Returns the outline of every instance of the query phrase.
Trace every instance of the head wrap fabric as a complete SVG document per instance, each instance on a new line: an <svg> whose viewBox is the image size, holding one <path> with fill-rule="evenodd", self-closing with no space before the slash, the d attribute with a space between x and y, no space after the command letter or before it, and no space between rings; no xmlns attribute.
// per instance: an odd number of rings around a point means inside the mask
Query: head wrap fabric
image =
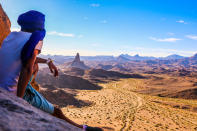
<svg viewBox="0 0 197 131"><path fill-rule="evenodd" d="M40 41L44 39L46 32L44 28L45 16L45 15L37 11L29 11L19 16L18 20L18 24L21 26L22 30L29 30L33 31L29 40L27 41L22 50L21 55L22 64L25 65L30 58L32 57L34 50L36 46L39 42Z"/></svg>
<svg viewBox="0 0 197 131"><path fill-rule="evenodd" d="M22 30L32 30L34 31L39 30L43 30L44 28L45 19L45 15L40 12L32 10L27 12L23 14L22 14L19 16L17 21L19 25L20 25Z"/></svg>
<svg viewBox="0 0 197 131"><path fill-rule="evenodd" d="M37 31L33 32L30 38L24 46L21 53L21 59L24 66L27 62L29 58L30 59L32 56L35 48L39 41L43 40L45 36L46 32L47 31L43 30L41 31Z"/></svg>

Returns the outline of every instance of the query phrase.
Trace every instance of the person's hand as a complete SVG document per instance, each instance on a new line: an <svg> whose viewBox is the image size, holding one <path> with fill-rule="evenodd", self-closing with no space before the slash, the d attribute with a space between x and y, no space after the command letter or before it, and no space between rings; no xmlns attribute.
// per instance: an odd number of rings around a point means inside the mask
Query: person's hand
<svg viewBox="0 0 197 131"><path fill-rule="evenodd" d="M55 77L58 76L58 70L56 66L54 65L52 61L51 60L48 64L49 68L51 72L52 73L53 73Z"/></svg>

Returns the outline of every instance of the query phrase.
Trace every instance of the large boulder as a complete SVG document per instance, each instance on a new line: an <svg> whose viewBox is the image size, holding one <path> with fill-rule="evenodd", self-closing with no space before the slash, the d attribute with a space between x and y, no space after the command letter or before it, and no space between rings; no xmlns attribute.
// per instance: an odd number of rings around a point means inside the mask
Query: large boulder
<svg viewBox="0 0 197 131"><path fill-rule="evenodd" d="M7 36L10 32L10 29L11 25L10 21L8 17L4 11L1 5L0 3L0 48L3 41Z"/></svg>
<svg viewBox="0 0 197 131"><path fill-rule="evenodd" d="M0 89L0 130L3 131L22 131L20 130L27 131L25 130L32 131L79 131L82 130L76 127L75 127L64 121L54 117L38 109L33 107L25 101L24 100L13 95L1 88Z"/></svg>

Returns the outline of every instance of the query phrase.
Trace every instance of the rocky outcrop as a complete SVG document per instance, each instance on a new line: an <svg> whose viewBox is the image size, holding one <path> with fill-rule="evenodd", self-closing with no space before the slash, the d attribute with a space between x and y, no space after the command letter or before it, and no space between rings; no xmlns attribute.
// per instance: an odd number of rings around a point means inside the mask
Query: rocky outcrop
<svg viewBox="0 0 197 131"><path fill-rule="evenodd" d="M11 25L10 21L8 17L4 11L1 5L0 3L0 48L3 41L7 36L10 32L10 29Z"/></svg>
<svg viewBox="0 0 197 131"><path fill-rule="evenodd" d="M27 102L22 99L15 96L9 93L5 90L1 88L0 89L0 130L3 131L27 131L25 130L32 131L80 131L81 129L75 127L69 124L64 121L54 117L38 109L33 107L27 103Z"/></svg>
<svg viewBox="0 0 197 131"><path fill-rule="evenodd" d="M78 52L77 55L76 55L74 60L70 63L69 67L73 67L83 69L85 70L90 68L84 64L84 62L80 60L80 57Z"/></svg>
<svg viewBox="0 0 197 131"><path fill-rule="evenodd" d="M76 55L74 60L73 63L76 62L81 62L80 59L79 53L76 54L78 55Z"/></svg>

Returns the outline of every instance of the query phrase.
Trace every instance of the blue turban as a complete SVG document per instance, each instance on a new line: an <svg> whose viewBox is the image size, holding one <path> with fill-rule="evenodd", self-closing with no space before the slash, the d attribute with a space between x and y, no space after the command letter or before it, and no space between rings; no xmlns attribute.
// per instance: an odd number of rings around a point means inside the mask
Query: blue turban
<svg viewBox="0 0 197 131"><path fill-rule="evenodd" d="M39 41L43 40L45 36L46 32L44 28L45 16L45 15L37 11L32 11L34 10L30 11L29 11L19 16L18 21L17 21L19 25L20 25L22 30L32 31L32 34L30 38L26 43L23 48L21 54L21 59L24 66L27 62L32 56L35 48Z"/></svg>
<svg viewBox="0 0 197 131"><path fill-rule="evenodd" d="M17 21L19 25L20 25L23 30L32 30L30 31L34 30L32 31L39 30L43 30L44 28L45 19L45 15L40 12L32 10L27 12L23 14L22 14L19 16Z"/></svg>

